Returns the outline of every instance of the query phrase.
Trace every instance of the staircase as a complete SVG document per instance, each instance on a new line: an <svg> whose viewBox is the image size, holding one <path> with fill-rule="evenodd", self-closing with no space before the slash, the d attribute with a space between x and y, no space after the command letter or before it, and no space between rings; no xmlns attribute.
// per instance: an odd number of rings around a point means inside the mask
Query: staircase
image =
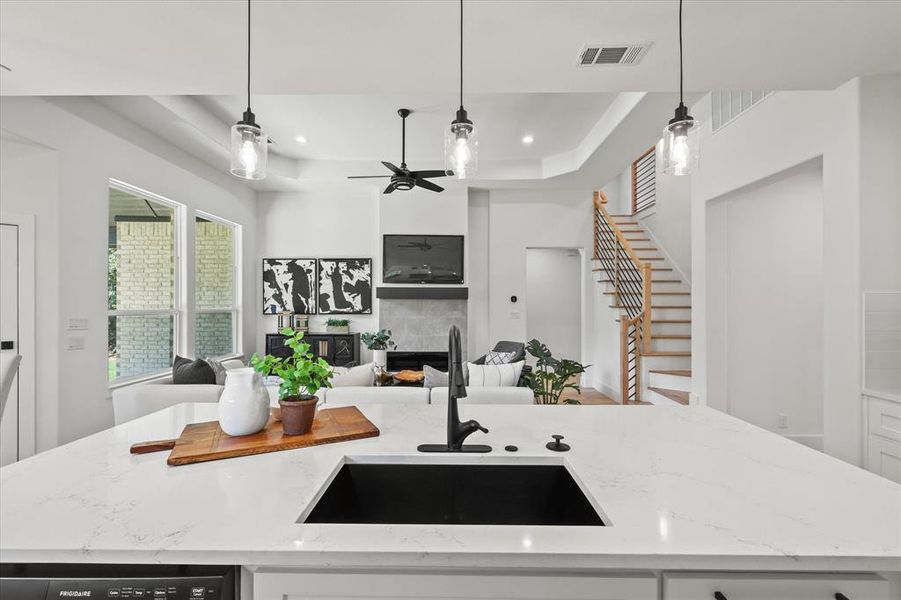
<svg viewBox="0 0 901 600"><path fill-rule="evenodd" d="M691 296L689 284L681 280L679 274L653 244L650 236L632 215L610 215L606 209L606 198L602 192L596 192L594 200L595 238L594 272L612 311L611 318L615 318L621 325L620 347L621 359L622 402L626 404L645 403L668 405L688 405L691 385Z"/></svg>

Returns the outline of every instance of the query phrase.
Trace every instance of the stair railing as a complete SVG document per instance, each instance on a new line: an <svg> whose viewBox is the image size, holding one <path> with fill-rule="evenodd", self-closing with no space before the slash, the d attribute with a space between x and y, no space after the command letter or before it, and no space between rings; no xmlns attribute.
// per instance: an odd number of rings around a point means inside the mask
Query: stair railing
<svg viewBox="0 0 901 600"><path fill-rule="evenodd" d="M606 209L607 198L601 190L594 193L594 259L599 262L599 270L606 274L613 287L614 305L623 311L620 318L621 370L621 386L623 403L637 403L641 401L641 356L650 351L651 333L651 300L652 272L650 263L641 260L621 230Z"/></svg>

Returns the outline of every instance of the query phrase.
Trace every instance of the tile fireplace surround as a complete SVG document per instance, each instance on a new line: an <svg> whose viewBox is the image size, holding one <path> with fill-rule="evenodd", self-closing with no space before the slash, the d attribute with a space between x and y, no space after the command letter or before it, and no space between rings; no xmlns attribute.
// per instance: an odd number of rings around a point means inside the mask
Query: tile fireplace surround
<svg viewBox="0 0 901 600"><path fill-rule="evenodd" d="M379 327L392 330L392 338L396 342L398 351L447 351L448 333L451 326L455 325L460 329L465 357L467 330L467 299L390 299L382 298L379 305Z"/></svg>

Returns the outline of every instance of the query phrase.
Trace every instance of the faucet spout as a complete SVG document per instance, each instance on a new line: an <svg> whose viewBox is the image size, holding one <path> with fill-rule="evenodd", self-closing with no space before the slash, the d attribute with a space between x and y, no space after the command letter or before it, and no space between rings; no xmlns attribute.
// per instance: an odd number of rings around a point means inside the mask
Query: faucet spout
<svg viewBox="0 0 901 600"><path fill-rule="evenodd" d="M449 333L449 375L448 398L447 445L425 444L419 446L419 451L426 452L491 452L490 446L484 445L471 445L465 446L463 443L467 437L477 430L488 433L487 429L474 420L463 422L459 421L458 400L467 396L462 367L462 355L460 331L456 326L452 326Z"/></svg>

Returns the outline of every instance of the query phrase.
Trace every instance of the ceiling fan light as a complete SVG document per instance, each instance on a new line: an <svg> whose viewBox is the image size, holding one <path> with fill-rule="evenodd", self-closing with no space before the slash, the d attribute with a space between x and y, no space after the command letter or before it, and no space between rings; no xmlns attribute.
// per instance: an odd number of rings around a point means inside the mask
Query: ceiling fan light
<svg viewBox="0 0 901 600"><path fill-rule="evenodd" d="M250 180L260 180L265 178L267 169L268 147L267 136L259 126L254 123L241 121L231 127L230 163L230 173L238 177Z"/></svg>
<svg viewBox="0 0 901 600"><path fill-rule="evenodd" d="M465 110L463 119L458 119L452 122L446 130L445 139L445 171L447 175L462 179L472 178L476 173L478 168L478 131L472 123L465 116Z"/></svg>

